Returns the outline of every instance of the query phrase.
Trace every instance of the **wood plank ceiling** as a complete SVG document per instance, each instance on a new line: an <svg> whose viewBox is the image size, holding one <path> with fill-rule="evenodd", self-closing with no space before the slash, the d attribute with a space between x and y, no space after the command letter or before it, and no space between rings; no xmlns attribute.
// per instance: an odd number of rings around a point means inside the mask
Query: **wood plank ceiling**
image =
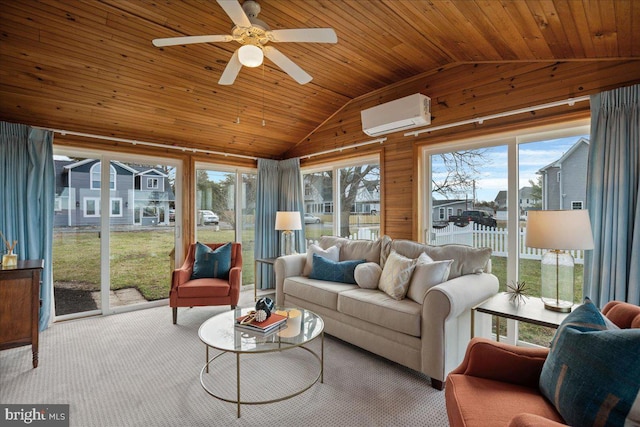
<svg viewBox="0 0 640 427"><path fill-rule="evenodd" d="M233 52L240 46L234 42L156 48L150 43L153 38L210 34L230 34L232 23L215 0L0 0L0 120L93 134L261 157L279 158L309 136L326 120L353 100L397 82L443 68L468 63L510 63L585 60L640 59L640 2L629 0L580 1L576 0L425 0L293 0L259 0L262 10L259 17L273 29L333 27L338 35L338 44L281 43L276 47L314 77L309 84L299 85L267 59L263 67L242 69L234 85L224 87L216 83Z"/></svg>

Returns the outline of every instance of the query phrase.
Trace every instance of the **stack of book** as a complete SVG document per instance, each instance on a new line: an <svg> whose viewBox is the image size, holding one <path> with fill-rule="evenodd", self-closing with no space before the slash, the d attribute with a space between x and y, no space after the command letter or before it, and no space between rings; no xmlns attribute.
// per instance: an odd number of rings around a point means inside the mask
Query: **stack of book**
<svg viewBox="0 0 640 427"><path fill-rule="evenodd" d="M276 313L272 313L266 320L262 322L258 322L254 319L246 323L242 323L250 316L253 314L248 314L240 317L236 319L236 328L247 330L263 334L267 334L276 330L287 321L287 317Z"/></svg>

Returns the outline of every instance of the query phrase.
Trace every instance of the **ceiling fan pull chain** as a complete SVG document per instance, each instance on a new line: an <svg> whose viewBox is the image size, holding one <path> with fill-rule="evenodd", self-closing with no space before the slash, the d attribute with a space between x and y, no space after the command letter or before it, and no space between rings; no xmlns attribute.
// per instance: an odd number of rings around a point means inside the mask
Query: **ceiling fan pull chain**
<svg viewBox="0 0 640 427"><path fill-rule="evenodd" d="M265 115L265 79L264 62L262 65L262 77L263 81L262 92L262 126L264 127L266 126Z"/></svg>

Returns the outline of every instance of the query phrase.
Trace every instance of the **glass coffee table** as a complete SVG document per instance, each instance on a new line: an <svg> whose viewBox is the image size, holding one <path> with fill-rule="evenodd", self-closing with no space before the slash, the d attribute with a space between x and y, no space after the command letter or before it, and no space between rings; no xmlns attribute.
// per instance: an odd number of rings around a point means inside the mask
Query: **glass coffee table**
<svg viewBox="0 0 640 427"><path fill-rule="evenodd" d="M318 381L323 382L324 322L318 315L308 310L293 308L280 308L275 312L288 316L287 321L282 326L268 334L256 333L235 327L235 320L239 317L247 314L253 308L239 308L214 316L203 323L199 329L199 337L206 347L206 362L200 373L200 381L203 388L210 395L220 400L237 404L237 417L240 417L240 404L248 405L273 403L294 397L306 391ZM241 395L241 355L267 354L277 352L283 352L300 348L311 354L318 363L318 373L310 383L305 383L298 389L291 393L281 397L261 400L242 400ZM235 355L236 375L236 395L235 399L224 397L218 392L214 391L206 384L205 377L209 372L209 368L215 368L217 359L228 353ZM304 346L320 336L320 350L319 354ZM209 347L221 351L216 356L209 358ZM292 363L299 359L294 358ZM271 390L265 390L266 394Z"/></svg>

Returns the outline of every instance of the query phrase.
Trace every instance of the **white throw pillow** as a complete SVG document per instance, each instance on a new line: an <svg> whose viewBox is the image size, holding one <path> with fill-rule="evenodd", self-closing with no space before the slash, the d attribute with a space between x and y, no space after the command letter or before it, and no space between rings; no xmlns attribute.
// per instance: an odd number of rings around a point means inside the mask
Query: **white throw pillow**
<svg viewBox="0 0 640 427"><path fill-rule="evenodd" d="M382 269L377 263L371 262L365 262L367 263L360 264L355 267L354 276L357 283L359 287L367 289L376 289L378 286L379 280L382 273Z"/></svg>
<svg viewBox="0 0 640 427"><path fill-rule="evenodd" d="M444 260L442 261L435 261L416 265L412 276L407 294L407 297L421 304L423 303L427 292L430 288L446 281L448 278L453 260Z"/></svg>
<svg viewBox="0 0 640 427"><path fill-rule="evenodd" d="M340 247L336 245L330 247L325 250L320 247L321 246L315 244L311 244L307 250L307 255L306 262L305 266L303 270L303 275L308 277L312 270L313 266L313 254L315 253L324 258L337 262L339 261L340 251Z"/></svg>
<svg viewBox="0 0 640 427"><path fill-rule="evenodd" d="M417 263L417 259L411 259L403 256L392 250L387 259L380 278L378 287L383 291L396 300L401 300L405 297L408 290L411 277Z"/></svg>

